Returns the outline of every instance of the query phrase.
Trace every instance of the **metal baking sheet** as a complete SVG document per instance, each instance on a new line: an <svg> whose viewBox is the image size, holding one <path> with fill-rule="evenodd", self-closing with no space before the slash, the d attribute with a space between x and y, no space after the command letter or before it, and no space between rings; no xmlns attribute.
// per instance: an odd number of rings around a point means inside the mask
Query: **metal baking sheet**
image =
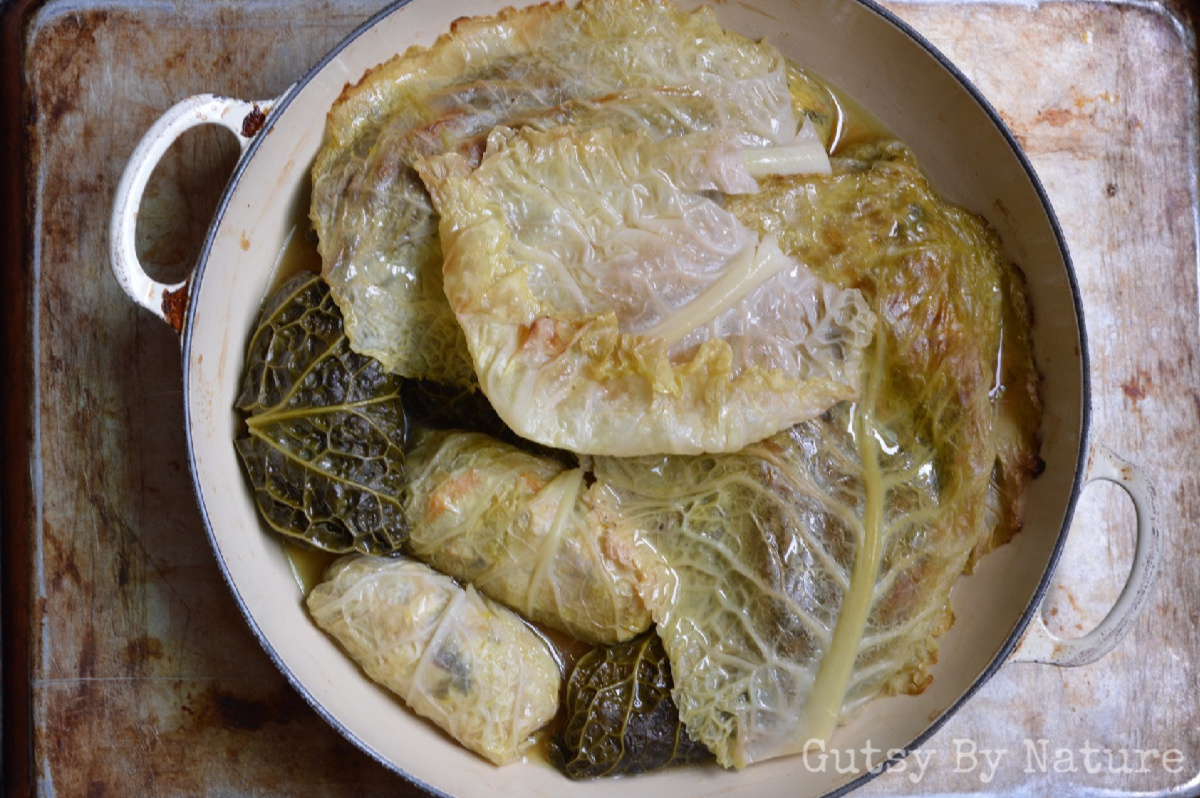
<svg viewBox="0 0 1200 798"><path fill-rule="evenodd" d="M20 85L19 108L4 109L24 133L18 178L26 202L6 299L19 333L6 342L8 360L24 370L4 431L19 444L6 456L6 474L18 475L6 495L5 599L5 783L12 795L218 795L339 796L423 794L342 740L287 684L251 635L221 579L195 506L186 464L178 341L170 329L128 301L108 271L107 230L112 195L127 157L146 128L173 102L202 91L256 99L276 96L381 4L359 0L112 2L9 3L5 34L24 48L7 85ZM1184 795L1200 788L1200 640L1200 537L1193 534L1200 516L1200 303L1197 296L1197 59L1190 5L1064 0L1044 3L898 2L886 6L926 36L973 80L1016 133L1045 185L1067 236L1082 292L1092 354L1093 436L1139 463L1158 487L1168 553L1155 597L1134 631L1107 659L1083 668L1008 664L920 750L858 794ZM1085 493L1044 615L1060 634L1078 634L1096 623L1117 596L1132 557L1132 508L1119 489L1094 486ZM184 137L156 177L143 212L144 255L166 275L185 274L235 154L232 143L208 129ZM831 752L805 761L806 768L846 766L852 752Z"/></svg>

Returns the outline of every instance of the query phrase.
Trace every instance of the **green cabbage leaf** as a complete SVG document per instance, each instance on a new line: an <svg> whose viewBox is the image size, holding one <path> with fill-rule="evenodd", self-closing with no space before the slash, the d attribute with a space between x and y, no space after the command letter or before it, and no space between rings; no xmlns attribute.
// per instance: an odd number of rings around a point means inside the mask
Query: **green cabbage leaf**
<svg viewBox="0 0 1200 798"><path fill-rule="evenodd" d="M245 430L236 438L236 446L250 479L261 515L276 531L330 552L384 554L398 551L408 535L401 502L407 422L401 399L401 379L385 371L378 362L351 350L339 311L320 275L301 273L284 284L265 301L248 346L243 384L236 406L247 414Z"/></svg>
<svg viewBox="0 0 1200 798"><path fill-rule="evenodd" d="M661 642L655 632L649 632L618 646L595 648L577 661L568 679L563 704L564 722L551 750L551 759L569 778L584 779L649 772L674 765L711 759L709 751L686 734L671 695L671 667Z"/></svg>

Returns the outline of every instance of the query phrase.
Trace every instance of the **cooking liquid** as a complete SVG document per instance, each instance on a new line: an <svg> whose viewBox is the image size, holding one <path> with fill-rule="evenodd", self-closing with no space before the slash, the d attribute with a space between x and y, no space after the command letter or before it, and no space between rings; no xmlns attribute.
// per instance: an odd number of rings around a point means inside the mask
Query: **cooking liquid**
<svg viewBox="0 0 1200 798"><path fill-rule="evenodd" d="M879 138L891 137L893 134L871 114L857 102L828 82L822 81L828 89L836 107L838 119L834 126L834 135L830 148L830 157L837 157L840 152L850 145Z"/></svg>

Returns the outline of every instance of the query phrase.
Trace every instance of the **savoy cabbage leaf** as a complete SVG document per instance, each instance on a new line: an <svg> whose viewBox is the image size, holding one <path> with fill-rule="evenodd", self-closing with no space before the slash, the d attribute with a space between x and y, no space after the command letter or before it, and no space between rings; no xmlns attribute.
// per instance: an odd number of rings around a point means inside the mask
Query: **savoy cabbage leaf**
<svg viewBox="0 0 1200 798"><path fill-rule="evenodd" d="M671 661L680 715L691 735L712 749L721 765L737 767L802 750L808 739L826 739L834 727L879 693L918 692L928 684L938 635L953 620L949 592L958 576L1013 523L1000 504L1036 473L1039 400L1017 277L1001 257L994 236L980 220L939 200L903 148L887 146L836 164L833 177L778 180L730 205L764 229L776 231L785 251L823 264L823 277L860 288L876 310L878 330L867 356L862 397L732 454L693 457L595 458L595 474L626 520L648 582L643 591Z"/></svg>
<svg viewBox="0 0 1200 798"><path fill-rule="evenodd" d="M873 316L856 288L840 288L818 278L802 262L781 252L773 235L760 236L730 213L714 195L757 192L747 151L721 133L701 133L658 141L646 132L580 131L568 126L545 131L496 129L489 137L486 152L477 167L459 153L427 159L417 165L440 213L446 293L466 334L481 389L510 428L534 442L582 453L619 455L732 451L857 395L862 351L873 333ZM779 149L769 148L762 167L775 171ZM799 136L825 155L810 126Z"/></svg>
<svg viewBox="0 0 1200 798"><path fill-rule="evenodd" d="M302 272L274 292L264 304L248 346L243 384L236 406L247 414L245 427L235 443L251 481L261 515L276 531L328 551L384 554L398 551L407 536L407 523L401 507L406 419L401 400L401 379L385 371L377 361L352 351L337 307L320 275Z"/></svg>
<svg viewBox="0 0 1200 798"><path fill-rule="evenodd" d="M404 507L410 530L406 551L444 572L471 583L477 590L521 612L526 617L590 643L610 644L628 640L650 626L650 615L637 590L638 576L619 545L622 538L615 535L616 518L609 507L595 500L596 491L580 467L570 467L554 457L533 453L479 432L421 430L416 434L407 459Z"/></svg>
<svg viewBox="0 0 1200 798"><path fill-rule="evenodd" d="M708 7L690 13L653 0L586 0L575 7L547 4L459 21L430 47L413 48L372 70L359 84L347 87L329 113L325 143L314 164L311 213L326 276L343 311L352 345L403 376L463 385L475 384L466 342L442 291L442 256L435 212L412 166L422 157L455 151L477 158L486 134L498 125L608 127L618 130L645 129L665 137L721 127L747 145L765 145L792 138L797 128L789 90L798 83L775 47L722 29Z"/></svg>
<svg viewBox="0 0 1200 798"><path fill-rule="evenodd" d="M563 704L564 721L551 750L551 759L569 778L580 779L636 774L711 758L710 752L687 735L671 695L672 680L669 661L658 636L652 631L620 645L594 648L577 661L567 682Z"/></svg>

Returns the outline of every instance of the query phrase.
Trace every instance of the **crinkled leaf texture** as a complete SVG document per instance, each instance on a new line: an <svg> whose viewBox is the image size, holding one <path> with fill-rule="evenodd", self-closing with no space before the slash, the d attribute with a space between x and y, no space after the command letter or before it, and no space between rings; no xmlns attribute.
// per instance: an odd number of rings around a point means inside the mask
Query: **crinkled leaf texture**
<svg viewBox="0 0 1200 798"><path fill-rule="evenodd" d="M235 442L250 478L261 514L276 531L329 551L383 554L397 551L407 537L407 525L399 502L403 476L406 422L400 394L401 379L384 371L378 362L352 351L344 332L341 316L319 274L299 274L280 287L265 303L248 346L244 380L237 407L247 413L246 430Z"/></svg>
<svg viewBox="0 0 1200 798"><path fill-rule="evenodd" d="M480 433L424 431L417 434L408 458L405 509L411 529L406 551L440 570L471 583L483 593L521 612L524 616L592 643L609 644L629 639L648 628L651 618L637 591L638 576L629 563L628 554L613 546L625 538L614 538L611 509L597 503L581 468L567 468L560 460L533 454Z"/></svg>
<svg viewBox="0 0 1200 798"><path fill-rule="evenodd" d="M782 254L773 236L761 237L727 211L711 194L754 193L758 186L747 170L746 151L721 132L657 139L642 131L617 135L607 128L589 131L563 127L548 131L496 129L477 168L459 153L426 159L417 166L440 214L446 294L465 332L481 388L505 423L520 435L542 444L588 454L631 455L735 450L857 395L862 349L870 342L875 318L856 288L839 288L816 277L802 262ZM806 137L824 156L811 126Z"/></svg>
<svg viewBox="0 0 1200 798"><path fill-rule="evenodd" d="M656 0L586 0L574 8L552 3L459 21L430 48L413 48L369 72L359 84L347 88L329 113L326 142L313 167L312 221L318 234L324 272L343 311L353 345L404 376L465 385L474 381L465 340L444 297L436 216L412 165L421 157L457 150L477 159L486 133L501 124L650 130L660 138L719 127L749 146L789 141L798 129L789 91L803 82L773 47L721 29L709 8L687 13ZM821 117L823 135L828 135L828 119Z"/></svg>
<svg viewBox="0 0 1200 798"><path fill-rule="evenodd" d="M338 642L372 679L400 696L415 712L433 721L466 747L499 765L516 760L531 745L531 735L552 719L557 711L561 681L558 666L546 643L513 612L421 563L401 557L383 558L354 555L340 559L331 566L324 581L312 590L306 602L315 622Z"/></svg>
<svg viewBox="0 0 1200 798"><path fill-rule="evenodd" d="M578 660L567 683L563 707L565 721L552 750L552 759L569 778L582 779L649 772L667 767L712 758L708 750L687 735L671 695L671 667L661 642L653 631L618 646L594 648Z"/></svg>
<svg viewBox="0 0 1200 798"><path fill-rule="evenodd" d="M997 235L978 216L941 200L922 173L911 150L895 139L866 140L841 152L832 177L763 180L758 194L730 198L729 209L761 234L777 236L783 250L811 264L820 276L842 286L860 287L877 308L892 339L883 368L891 369L897 395L951 397L928 409L925 415L943 431L961 423L971 436L964 440L987 439L993 443L961 453L969 467L948 472L955 478L992 468L987 529L971 561L1011 538L1020 527L1019 499L1027 483L1044 467L1039 455L1042 402L1030 336L1034 321L1022 272L1003 259Z"/></svg>
<svg viewBox="0 0 1200 798"><path fill-rule="evenodd" d="M740 212L778 233L783 249L805 259L824 247L825 277L859 286L877 310L879 330L869 351L862 397L733 454L697 457L595 458L597 484L612 492L648 581L645 595L672 664L675 700L689 733L712 749L722 765L736 767L801 750L809 738L825 739L835 726L880 693L919 692L928 683L938 635L952 620L949 589L979 553L1011 532L1012 516L1001 505L1036 473L1040 402L1015 270L1002 261L995 237L976 217L940 202L903 149L894 147L836 164L831 178L790 178L742 199Z"/></svg>

